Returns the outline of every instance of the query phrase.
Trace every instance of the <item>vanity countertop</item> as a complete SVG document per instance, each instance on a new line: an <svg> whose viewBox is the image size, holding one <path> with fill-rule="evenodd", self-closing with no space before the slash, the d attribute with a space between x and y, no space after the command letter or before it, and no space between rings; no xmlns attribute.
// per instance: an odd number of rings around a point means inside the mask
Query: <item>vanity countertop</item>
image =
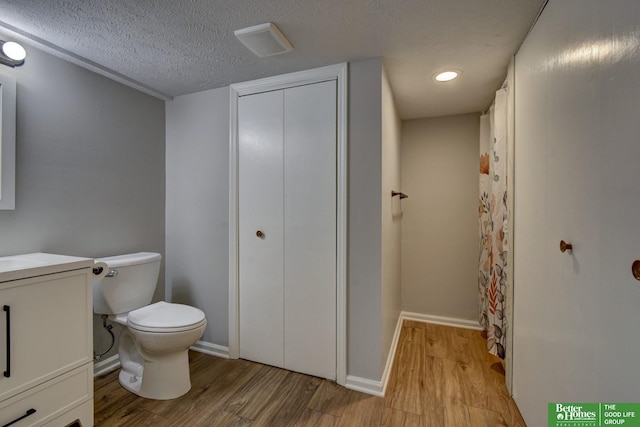
<svg viewBox="0 0 640 427"><path fill-rule="evenodd" d="M44 253L32 253L0 257L0 282L5 282L19 279L27 277L31 277L90 267L94 264L94 260L90 258L86 258Z"/></svg>

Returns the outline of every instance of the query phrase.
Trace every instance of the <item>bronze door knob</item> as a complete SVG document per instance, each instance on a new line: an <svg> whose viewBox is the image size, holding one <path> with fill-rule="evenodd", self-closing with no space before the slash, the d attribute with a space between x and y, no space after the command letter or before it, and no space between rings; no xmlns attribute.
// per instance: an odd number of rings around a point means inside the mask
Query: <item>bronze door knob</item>
<svg viewBox="0 0 640 427"><path fill-rule="evenodd" d="M572 251L572 244L568 243L567 243L563 240L561 240L560 245L560 249L563 254L566 250Z"/></svg>

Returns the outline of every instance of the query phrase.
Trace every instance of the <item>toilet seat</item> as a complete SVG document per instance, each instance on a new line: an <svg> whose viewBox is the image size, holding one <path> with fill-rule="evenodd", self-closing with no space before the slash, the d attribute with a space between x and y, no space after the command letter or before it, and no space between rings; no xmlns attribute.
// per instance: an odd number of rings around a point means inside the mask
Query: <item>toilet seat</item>
<svg viewBox="0 0 640 427"><path fill-rule="evenodd" d="M182 304L168 303L161 301L129 312L127 318L127 325L131 328L139 331L161 333L178 332L190 330L198 328L206 323L205 314L197 308Z"/></svg>

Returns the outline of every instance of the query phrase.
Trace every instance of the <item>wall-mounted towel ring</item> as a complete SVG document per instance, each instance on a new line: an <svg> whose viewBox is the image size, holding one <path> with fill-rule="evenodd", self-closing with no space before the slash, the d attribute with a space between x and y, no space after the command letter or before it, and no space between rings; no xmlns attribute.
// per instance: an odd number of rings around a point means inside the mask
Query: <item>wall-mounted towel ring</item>
<svg viewBox="0 0 640 427"><path fill-rule="evenodd" d="M399 196L400 198L401 199L408 198L408 195L404 194L405 193L397 192L392 190L391 195L391 197Z"/></svg>

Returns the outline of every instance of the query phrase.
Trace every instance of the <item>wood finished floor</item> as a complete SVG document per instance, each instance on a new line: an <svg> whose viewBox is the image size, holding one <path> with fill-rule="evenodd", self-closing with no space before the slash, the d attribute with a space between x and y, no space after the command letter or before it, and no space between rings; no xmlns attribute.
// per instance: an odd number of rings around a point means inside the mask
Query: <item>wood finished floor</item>
<svg viewBox="0 0 640 427"><path fill-rule="evenodd" d="M243 360L228 360L190 351L192 388L186 395L168 402L143 399L126 391L119 385L116 371L95 379L95 426L102 426L401 426L449 427L468 426L525 426L517 407L506 391L501 362L486 352L486 342L477 331L409 321L404 322L394 365L384 399L342 388L329 381Z"/></svg>

